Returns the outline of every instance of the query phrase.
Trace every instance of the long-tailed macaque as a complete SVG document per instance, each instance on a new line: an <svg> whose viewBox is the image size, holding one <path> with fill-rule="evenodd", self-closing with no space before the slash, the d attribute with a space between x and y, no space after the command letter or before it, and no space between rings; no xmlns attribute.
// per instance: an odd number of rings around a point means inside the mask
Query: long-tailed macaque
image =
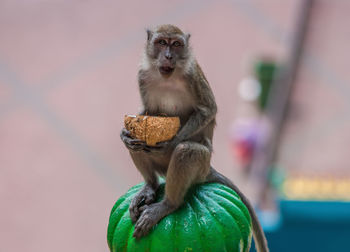
<svg viewBox="0 0 350 252"><path fill-rule="evenodd" d="M183 203L184 197L190 186L194 184L208 182L216 182L226 185L238 193L250 212L252 220L254 238L259 252L264 252L268 251L266 239L251 204L233 183L210 166L213 133L217 108L214 96L206 78L192 53L189 43L190 35L184 33L178 28L172 25L162 25L153 30L147 30L147 41L142 62L138 74L139 88L143 106L143 111L139 114L154 116L160 115L175 116L180 118L181 126L180 130L172 140L159 143L154 147L148 146L140 140L132 138L126 129L121 130L121 138L130 152L133 162L144 178L146 184L132 201L129 209L131 218L135 225L134 235L137 239L147 234L153 225L158 223L161 219L175 210ZM165 194L163 201L155 203L155 196L158 185L158 175L166 177Z"/></svg>

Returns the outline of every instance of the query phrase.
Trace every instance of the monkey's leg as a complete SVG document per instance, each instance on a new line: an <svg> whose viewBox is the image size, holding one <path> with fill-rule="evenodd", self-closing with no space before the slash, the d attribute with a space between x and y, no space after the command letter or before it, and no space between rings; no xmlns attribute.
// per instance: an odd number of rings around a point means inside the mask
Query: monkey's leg
<svg viewBox="0 0 350 252"><path fill-rule="evenodd" d="M214 182L219 183L225 185L229 187L237 193L240 197L242 201L246 206L247 207L250 214L252 220L253 234L255 242L256 247L258 252L267 252L269 251L266 238L255 212L250 202L234 183L232 182L226 177L218 172L213 168L211 168L208 176L206 180L208 182Z"/></svg>
<svg viewBox="0 0 350 252"><path fill-rule="evenodd" d="M178 144L172 154L168 168L166 177L165 194L164 199L160 202L152 204L148 206L144 206L141 214L135 226L134 236L138 238L148 234L149 230L164 217L178 208L183 202L185 194L191 185L197 183L204 182L210 170L210 158L211 154L209 148L201 144L193 142L183 142Z"/></svg>
<svg viewBox="0 0 350 252"><path fill-rule="evenodd" d="M132 158L135 165L142 175L145 181L145 185L133 199L129 207L129 211L131 219L135 223L140 215L141 211L140 208L144 205L148 205L154 202L156 194L155 193L159 185L158 183L158 179L156 175L154 170L153 163L145 152L135 152L131 151L130 154Z"/></svg>

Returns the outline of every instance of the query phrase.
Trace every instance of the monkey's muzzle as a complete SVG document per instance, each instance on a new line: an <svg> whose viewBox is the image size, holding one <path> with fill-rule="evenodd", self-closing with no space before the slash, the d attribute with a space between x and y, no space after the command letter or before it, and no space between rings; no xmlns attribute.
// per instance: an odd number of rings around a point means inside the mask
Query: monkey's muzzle
<svg viewBox="0 0 350 252"><path fill-rule="evenodd" d="M169 75L173 72L175 68L173 67L167 66L163 66L159 68L160 73L164 75Z"/></svg>

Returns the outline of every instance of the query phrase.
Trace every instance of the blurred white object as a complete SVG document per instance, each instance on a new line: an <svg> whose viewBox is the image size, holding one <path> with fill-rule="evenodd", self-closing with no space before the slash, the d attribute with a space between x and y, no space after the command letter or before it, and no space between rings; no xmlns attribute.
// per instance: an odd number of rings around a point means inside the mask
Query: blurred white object
<svg viewBox="0 0 350 252"><path fill-rule="evenodd" d="M238 86L238 92L241 98L246 101L253 101L257 100L261 92L261 86L259 82L259 81L252 77L247 77L240 82Z"/></svg>

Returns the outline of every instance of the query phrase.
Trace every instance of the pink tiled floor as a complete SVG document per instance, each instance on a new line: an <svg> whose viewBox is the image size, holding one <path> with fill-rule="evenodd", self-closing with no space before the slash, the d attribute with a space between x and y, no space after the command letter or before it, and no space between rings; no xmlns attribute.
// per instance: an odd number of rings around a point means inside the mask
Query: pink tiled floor
<svg viewBox="0 0 350 252"><path fill-rule="evenodd" d="M0 251L92 251L107 251L106 232L109 212L115 200L131 186L141 181L141 177L133 166L127 152L118 137L124 114L137 112L140 105L136 82L137 66L144 43L146 27L161 23L174 23L192 33L192 43L195 52L213 88L219 106L218 125L215 135L215 152L212 165L240 183L238 171L233 168L233 161L228 148L228 128L235 115L237 101L236 84L248 73L243 63L253 56L269 53L281 60L287 51L285 39L290 33L298 1L245 1L241 0L203 1L58 1L26 1L2 0L0 4L0 190L1 205L0 226ZM324 61L333 60L334 56L325 55ZM315 72L308 72L315 79ZM344 73L340 65L339 75Z"/></svg>

